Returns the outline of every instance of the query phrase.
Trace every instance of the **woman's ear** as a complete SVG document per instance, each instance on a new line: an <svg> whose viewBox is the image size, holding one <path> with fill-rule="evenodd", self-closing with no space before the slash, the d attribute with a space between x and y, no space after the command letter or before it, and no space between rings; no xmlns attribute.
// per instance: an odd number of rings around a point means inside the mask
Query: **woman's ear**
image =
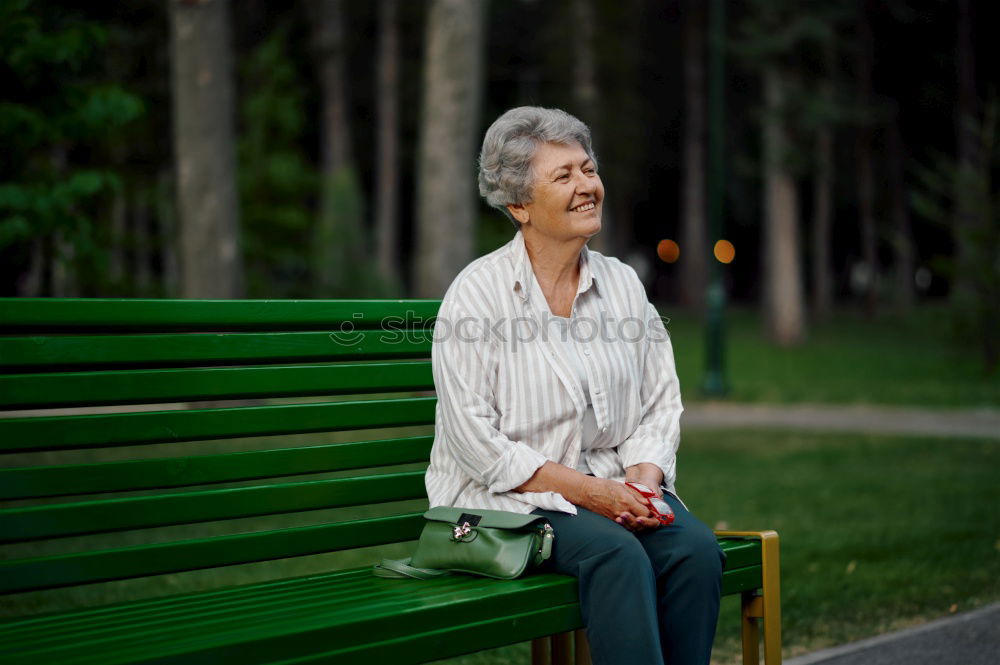
<svg viewBox="0 0 1000 665"><path fill-rule="evenodd" d="M524 224L528 222L530 217L527 209L524 204L507 204L507 209L510 213L520 224Z"/></svg>

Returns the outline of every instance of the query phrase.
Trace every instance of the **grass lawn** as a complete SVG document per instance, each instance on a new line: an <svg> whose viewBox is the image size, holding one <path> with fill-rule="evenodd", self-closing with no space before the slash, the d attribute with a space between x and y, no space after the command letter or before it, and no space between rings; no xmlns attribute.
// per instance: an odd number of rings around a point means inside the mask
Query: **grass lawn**
<svg viewBox="0 0 1000 665"><path fill-rule="evenodd" d="M859 639L1000 600L1000 483L995 482L1000 465L1000 445L995 442L813 433L702 431L686 434L679 457L679 493L692 510L709 525L738 529L776 529L781 537L784 657ZM739 663L738 599L730 596L723 601L715 652L716 663ZM454 659L446 662L482 665L530 662L526 644Z"/></svg>
<svg viewBox="0 0 1000 665"><path fill-rule="evenodd" d="M948 332L948 325L941 307L926 306L908 318L885 316L870 321L856 312L840 311L829 324L811 327L807 340L795 349L781 349L764 340L757 311L732 307L727 313L727 368L732 400L755 402L816 402L940 406L1000 406L1000 371L984 379L979 358L968 348L956 344ZM705 365L704 326L692 315L660 305L660 314L671 318L667 328L671 331L682 390L687 401L698 401Z"/></svg>

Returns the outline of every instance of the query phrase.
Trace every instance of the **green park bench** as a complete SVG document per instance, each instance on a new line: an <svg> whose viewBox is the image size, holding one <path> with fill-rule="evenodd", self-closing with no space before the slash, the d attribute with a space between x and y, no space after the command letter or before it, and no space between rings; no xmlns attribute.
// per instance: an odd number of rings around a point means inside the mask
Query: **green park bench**
<svg viewBox="0 0 1000 665"><path fill-rule="evenodd" d="M257 301L52 299L0 299L0 661L8 665L150 663L418 663L531 640L533 662L587 662L574 578L541 573L508 582L460 575L427 581L382 579L371 575L371 564L385 555L404 556L421 530L426 499L422 475L431 449L434 408L429 326L440 301ZM777 534L718 532L719 542L728 555L722 593L742 595L744 663L758 663L758 619L763 619L766 664L781 663Z"/></svg>

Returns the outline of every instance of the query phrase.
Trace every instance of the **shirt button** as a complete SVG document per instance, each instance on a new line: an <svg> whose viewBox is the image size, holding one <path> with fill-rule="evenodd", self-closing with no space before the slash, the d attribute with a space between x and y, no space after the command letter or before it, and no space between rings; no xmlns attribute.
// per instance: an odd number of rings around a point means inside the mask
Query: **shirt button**
<svg viewBox="0 0 1000 665"><path fill-rule="evenodd" d="M583 351L586 356L588 356L590 355L590 351L589 347L585 347Z"/></svg>
<svg viewBox="0 0 1000 665"><path fill-rule="evenodd" d="M608 428L606 426L601 429L602 434L603 433L606 433Z"/></svg>
<svg viewBox="0 0 1000 665"><path fill-rule="evenodd" d="M601 390L600 388L595 388L594 390L594 394L596 395L600 395L602 391Z"/></svg>

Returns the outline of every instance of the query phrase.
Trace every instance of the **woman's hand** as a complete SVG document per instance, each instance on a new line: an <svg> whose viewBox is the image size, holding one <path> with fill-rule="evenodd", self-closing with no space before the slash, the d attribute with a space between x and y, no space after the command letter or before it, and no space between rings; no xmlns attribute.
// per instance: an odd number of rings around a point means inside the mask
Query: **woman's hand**
<svg viewBox="0 0 1000 665"><path fill-rule="evenodd" d="M572 503L604 516L632 531L638 531L659 527L659 521L651 515L644 497L621 482L585 475L576 470L548 460L524 483L514 490L520 492L558 492ZM660 481L650 482L650 487L658 487ZM656 465L649 464L657 473L661 473ZM633 473L638 473L640 465L635 465ZM629 482L644 482L637 479Z"/></svg>
<svg viewBox="0 0 1000 665"><path fill-rule="evenodd" d="M631 531L640 531L658 527L659 523L651 514L642 496L621 482L588 476L581 491L578 504L587 509L613 520Z"/></svg>
<svg viewBox="0 0 1000 665"><path fill-rule="evenodd" d="M662 491L660 486L663 479L663 473L659 466L651 463L640 463L626 468L625 481L644 485L654 492L658 498L662 498Z"/></svg>
<svg viewBox="0 0 1000 665"><path fill-rule="evenodd" d="M626 481L643 485L649 488L658 498L662 498L662 491L660 487L663 477L663 473L659 466L651 463L640 463L626 468ZM629 511L620 515L616 520L620 524L635 532L656 528L661 524L653 516L643 519ZM636 491L627 488L634 493L645 506L645 498Z"/></svg>

